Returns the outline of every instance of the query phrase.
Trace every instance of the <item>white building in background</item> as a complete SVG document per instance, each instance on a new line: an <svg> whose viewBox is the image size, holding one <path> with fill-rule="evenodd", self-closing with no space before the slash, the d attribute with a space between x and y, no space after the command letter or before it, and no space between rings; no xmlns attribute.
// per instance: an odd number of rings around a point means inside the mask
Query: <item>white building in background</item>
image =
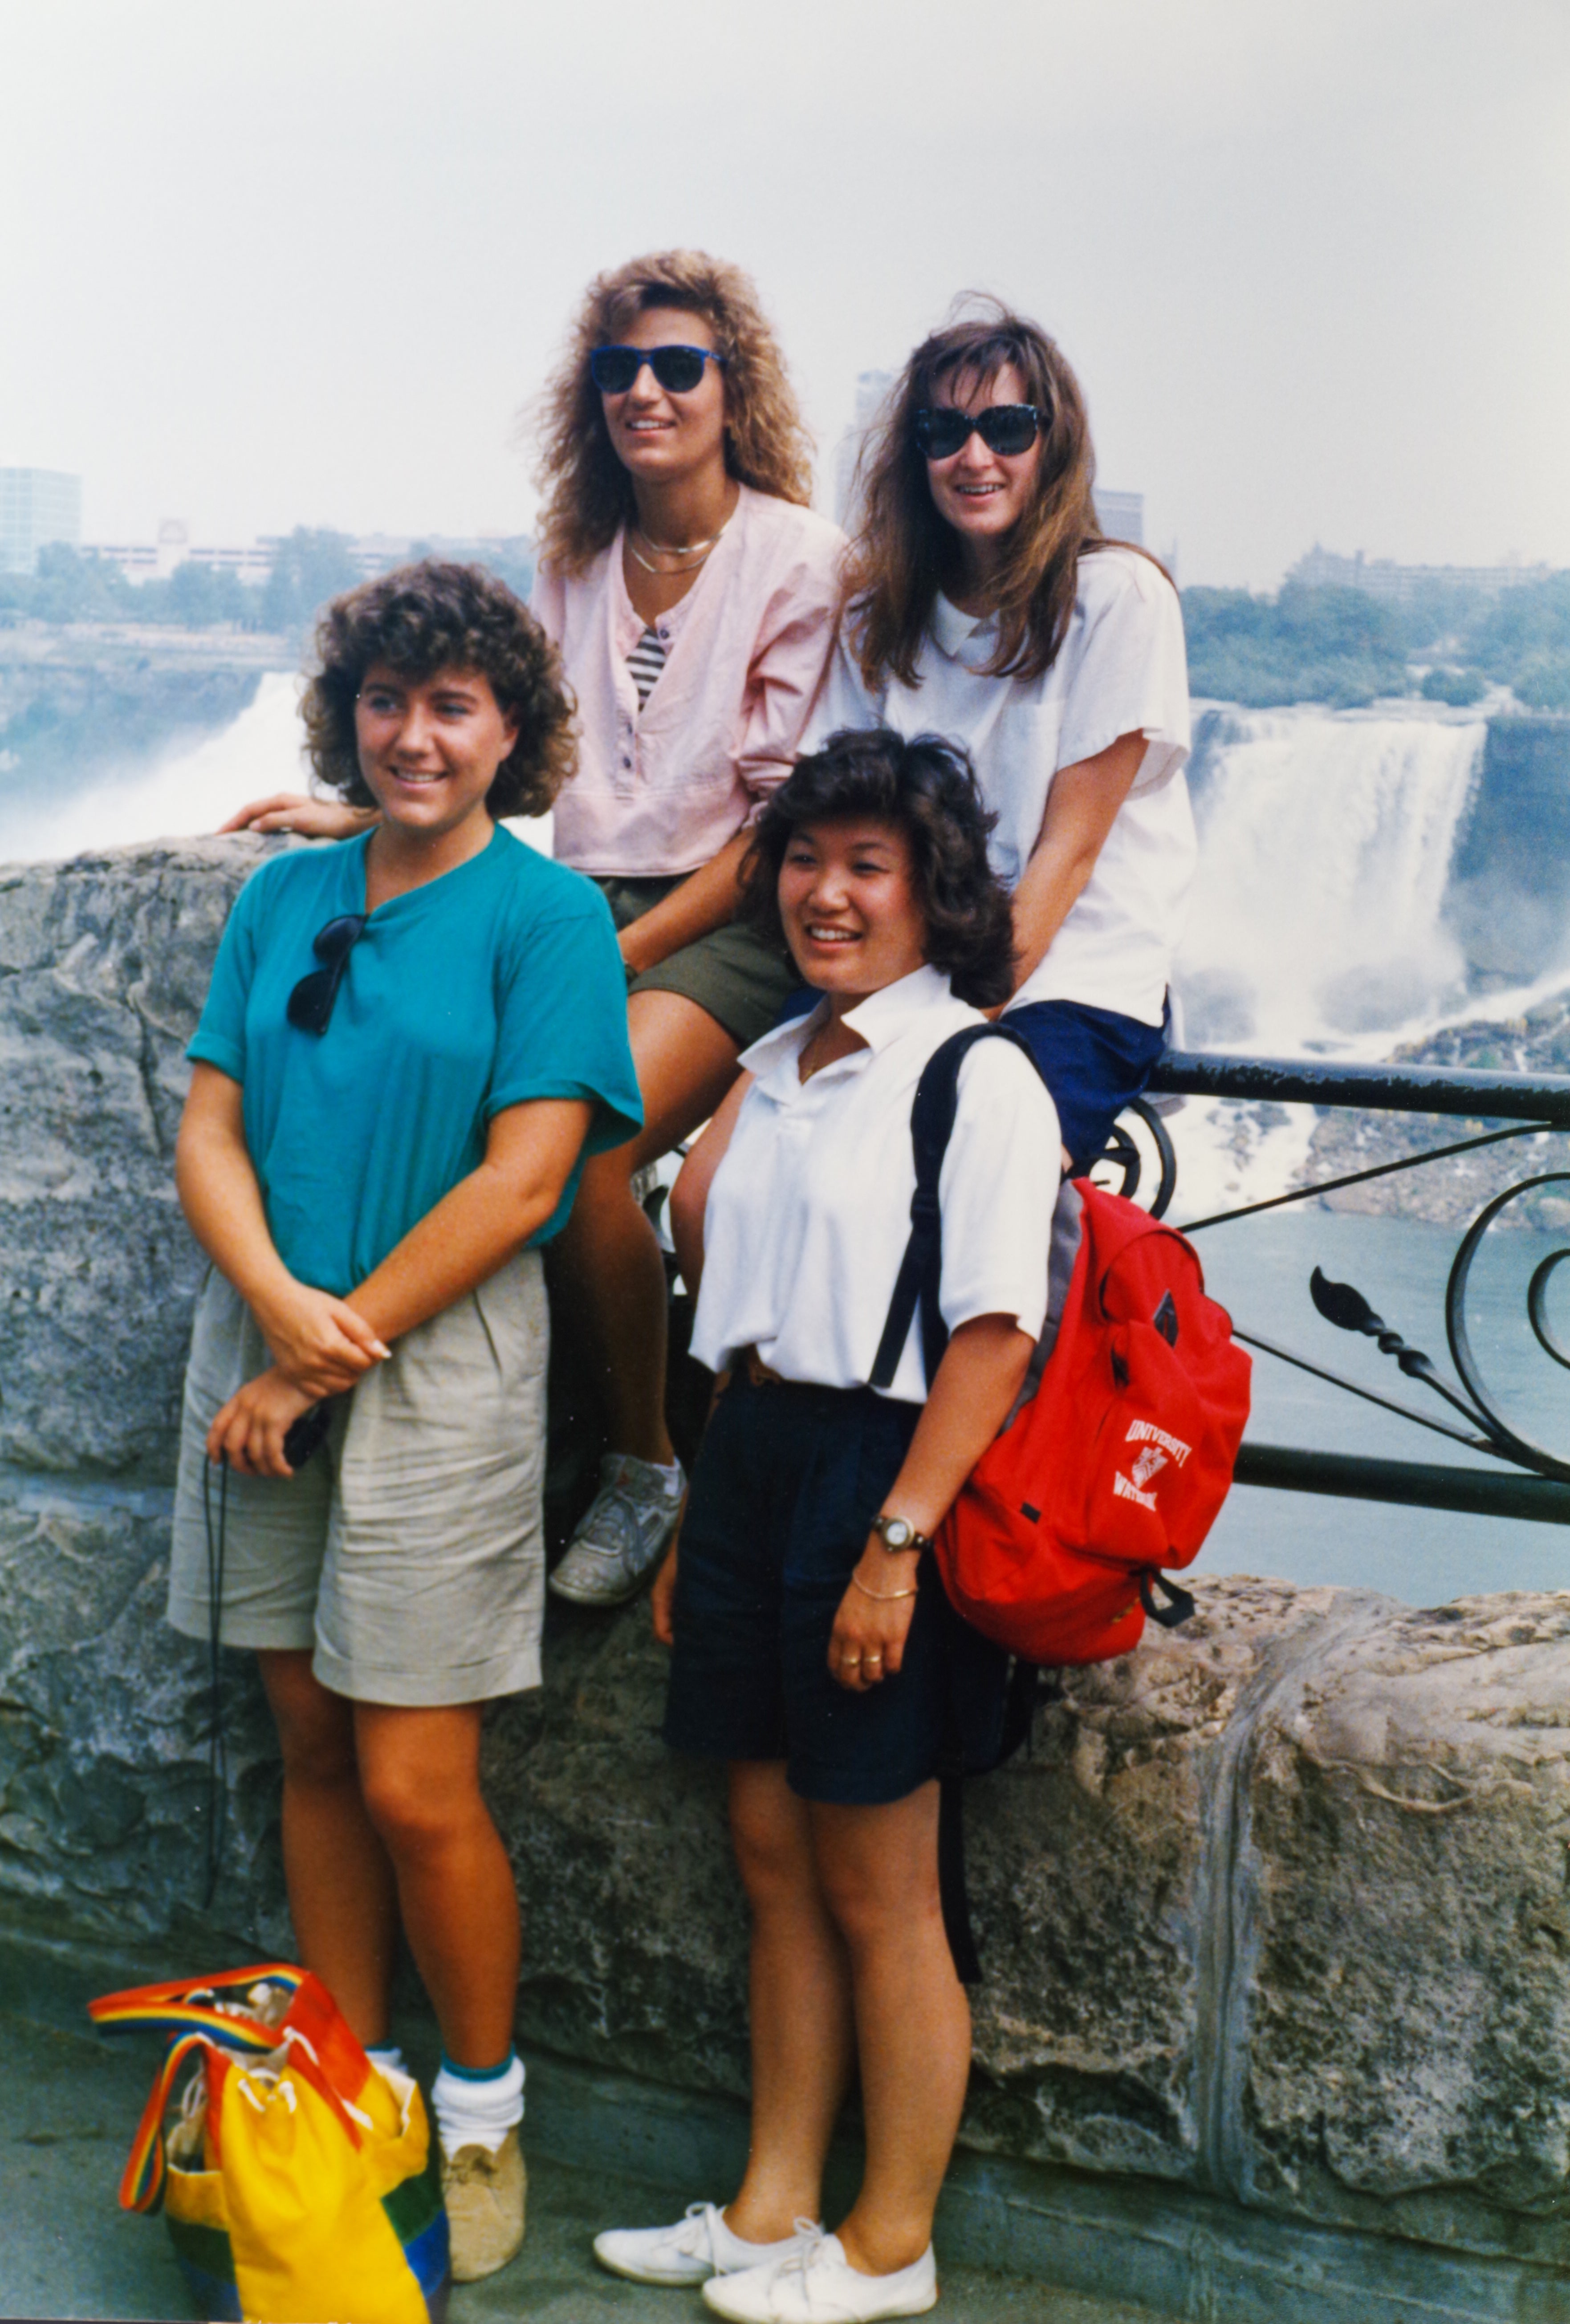
<svg viewBox="0 0 1570 2324"><path fill-rule="evenodd" d="M88 552L102 558L133 583L167 577L186 562L209 569L232 572L242 582L257 586L265 582L272 569L276 548L270 542L256 542L245 546L209 546L191 543L189 526L182 520L164 519L160 524L154 543L99 543L90 545Z"/></svg>
<svg viewBox="0 0 1570 2324"><path fill-rule="evenodd" d="M1519 563L1478 567L1453 566L1402 566L1390 559L1366 559L1362 550L1350 558L1328 552L1317 544L1286 574L1286 581L1305 586L1350 587L1387 601L1405 602L1429 586L1496 592L1532 584L1549 578L1552 568L1543 564L1529 566Z"/></svg>
<svg viewBox="0 0 1570 2324"><path fill-rule="evenodd" d="M80 476L51 470L23 467L0 467L0 572L32 575L36 569L39 549L55 543L80 543L82 488Z"/></svg>

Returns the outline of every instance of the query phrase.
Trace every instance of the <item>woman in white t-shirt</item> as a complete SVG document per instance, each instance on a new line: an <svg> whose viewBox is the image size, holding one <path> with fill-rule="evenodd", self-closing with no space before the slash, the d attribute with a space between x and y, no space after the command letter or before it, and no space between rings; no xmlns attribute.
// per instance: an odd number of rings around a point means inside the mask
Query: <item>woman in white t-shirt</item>
<svg viewBox="0 0 1570 2324"><path fill-rule="evenodd" d="M1084 398L1064 355L1036 324L990 303L934 333L913 352L865 454L846 614L830 677L805 741L874 718L904 733L937 732L965 744L995 824L992 863L1013 899L1018 950L1009 1020L1030 1042L1057 1101L1072 1168L1083 1171L1101 1151L1118 1110L1141 1090L1163 1047L1166 991L1197 855L1184 773L1190 739L1186 659L1178 595L1159 565L1136 549L1103 540L1092 498L1094 461Z"/></svg>
<svg viewBox="0 0 1570 2324"><path fill-rule="evenodd" d="M904 2316L929 2309L937 2297L930 2227L967 2085L970 2015L946 1937L937 1880L938 1769L952 1720L978 1765L997 1753L1004 1657L948 1610L928 1540L1011 1406L1044 1317L1060 1130L1046 1087L1013 1043L983 1040L965 1057L939 1187L946 1351L929 1384L914 1328L883 1390L870 1386L907 1237L915 1181L910 1110L920 1071L937 1047L1010 991L1010 907L986 861L987 816L962 754L937 739L862 729L801 761L757 826L752 906L764 932L782 927L800 975L825 997L753 1045L711 1194L693 1347L721 1379L675 1554L655 1586L655 1628L674 1649L665 1734L672 1748L728 1762L732 1837L752 1912L753 2122L747 2175L728 2208L699 2203L674 2227L603 2234L596 2253L613 2272L666 2285L703 2284L707 2305L726 2319ZM854 2063L859 2064L868 2161L860 2196L835 2236L800 2227L818 2217L823 2164Z"/></svg>

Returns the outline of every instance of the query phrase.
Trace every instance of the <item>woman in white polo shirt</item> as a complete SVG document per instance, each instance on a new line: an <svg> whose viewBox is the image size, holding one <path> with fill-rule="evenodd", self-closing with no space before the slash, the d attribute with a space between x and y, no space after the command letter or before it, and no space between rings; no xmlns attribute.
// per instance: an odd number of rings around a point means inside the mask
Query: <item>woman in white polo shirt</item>
<svg viewBox="0 0 1570 2324"><path fill-rule="evenodd" d="M1057 1101L1072 1169L1086 1169L1102 1149L1117 1111L1141 1089L1164 1045L1167 987L1197 856L1183 766L1189 752L1189 706L1181 614L1175 588L1152 558L1102 538L1092 498L1094 462L1084 396L1062 352L1037 325L991 302L971 302L975 311L930 335L912 354L866 453L842 640L807 739L872 720L963 742L995 822L991 861L1012 898L1018 950L1008 1020L1029 1040Z"/></svg>
<svg viewBox="0 0 1570 2324"><path fill-rule="evenodd" d="M886 729L843 733L798 766L757 826L751 904L756 925L783 930L801 976L825 997L747 1050L743 1096L713 1182L693 1348L722 1378L682 1526L680 1546L655 1585L655 1627L674 1648L665 1738L675 1748L729 1763L731 1832L752 1911L753 2126L745 2181L725 2211L701 2202L675 2227L601 2235L595 2250L607 2268L646 2282L703 2285L709 2307L727 2319L883 2318L923 2312L937 2298L930 2227L967 2084L970 2015L944 1931L937 1879L938 1766L952 1719L982 1765L999 1739L1004 1657L949 1612L928 1549L950 1501L1011 1408L1045 1312L1060 1129L1045 1085L1012 1043L982 1041L961 1066L956 1123L942 1170L942 1314L952 1336L931 1383L913 1330L885 1391L869 1386L907 1236L915 1177L910 1120L916 1084L934 1049L1011 990L1009 905L986 861L988 818L963 756L933 736L909 741ZM861 2194L834 2236L798 2229L818 2214L822 2165L854 2061L859 2065L868 2154Z"/></svg>

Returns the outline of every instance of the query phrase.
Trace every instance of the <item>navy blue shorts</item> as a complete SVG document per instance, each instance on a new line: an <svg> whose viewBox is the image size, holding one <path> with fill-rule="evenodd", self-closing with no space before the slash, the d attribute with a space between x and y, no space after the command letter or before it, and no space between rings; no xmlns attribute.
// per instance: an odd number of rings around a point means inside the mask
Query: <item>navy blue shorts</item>
<svg viewBox="0 0 1570 2324"><path fill-rule="evenodd" d="M1161 1026L1153 1027L1122 1014L1065 1000L1049 1000L1011 1008L1003 1021L1027 1041L1057 1109L1063 1143L1071 1157L1070 1176L1083 1175L1103 1152L1118 1112L1143 1090L1167 1043L1170 1017L1165 1009Z"/></svg>
<svg viewBox="0 0 1570 2324"><path fill-rule="evenodd" d="M1007 1657L952 1613L931 1559L924 1559L901 1669L863 1694L845 1690L828 1673L827 1652L836 1613L910 1443L921 1407L860 1390L753 1383L738 1373L716 1406L696 1468L680 1538L665 1740L675 1750L725 1760L785 1760L790 1788L806 1799L842 1804L882 1804L901 1799L937 1775L953 1748L976 1766L995 1759L1002 1727Z"/></svg>

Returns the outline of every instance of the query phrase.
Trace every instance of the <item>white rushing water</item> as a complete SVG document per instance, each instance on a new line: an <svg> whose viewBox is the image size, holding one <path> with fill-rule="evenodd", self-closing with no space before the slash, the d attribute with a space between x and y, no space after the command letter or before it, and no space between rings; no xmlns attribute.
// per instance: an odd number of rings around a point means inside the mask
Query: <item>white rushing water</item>
<svg viewBox="0 0 1570 2324"><path fill-rule="evenodd" d="M1196 798L1201 865L1176 978L1194 1044L1273 1054L1383 1054L1395 1040L1464 1001L1464 959L1441 916L1455 838L1482 767L1486 725L1297 711L1233 715Z"/></svg>
<svg viewBox="0 0 1570 2324"><path fill-rule="evenodd" d="M1486 724L1303 709L1228 713L1195 785L1201 863L1174 981L1184 1046L1283 1056L1305 1055L1373 1061L1466 1010L1465 960L1443 913L1455 846L1482 768ZM1192 1218L1286 1190L1307 1158L1313 1111L1190 1102L1172 1125L1181 1163L1177 1219Z"/></svg>
<svg viewBox="0 0 1570 2324"><path fill-rule="evenodd" d="M292 673L265 673L251 705L226 727L198 741L176 746L152 765L130 770L99 767L79 789L46 798L25 794L11 804L0 789L0 862L64 857L104 847L212 833L238 808L274 792L302 792L309 787L298 706L303 681ZM510 821L509 828L549 852L550 818Z"/></svg>

